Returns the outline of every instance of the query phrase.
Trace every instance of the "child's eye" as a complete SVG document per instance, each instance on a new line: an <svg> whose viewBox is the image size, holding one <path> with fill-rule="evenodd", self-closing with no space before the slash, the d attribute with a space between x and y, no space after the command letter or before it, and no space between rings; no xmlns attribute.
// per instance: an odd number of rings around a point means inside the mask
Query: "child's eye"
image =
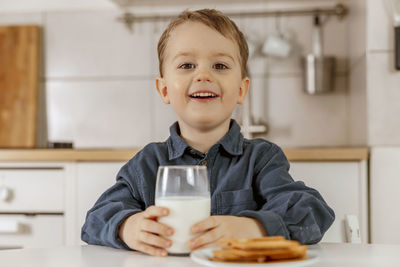
<svg viewBox="0 0 400 267"><path fill-rule="evenodd" d="M178 67L181 69L190 69L195 68L195 64L189 63L185 63L181 65Z"/></svg>
<svg viewBox="0 0 400 267"><path fill-rule="evenodd" d="M229 68L225 65L221 63L216 63L218 64L215 64L213 68L215 69L222 70L227 69Z"/></svg>

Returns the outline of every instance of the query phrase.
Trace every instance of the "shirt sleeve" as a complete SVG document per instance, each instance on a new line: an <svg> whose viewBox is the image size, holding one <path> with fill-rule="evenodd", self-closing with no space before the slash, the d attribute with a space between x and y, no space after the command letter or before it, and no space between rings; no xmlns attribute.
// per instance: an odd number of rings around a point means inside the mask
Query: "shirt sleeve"
<svg viewBox="0 0 400 267"><path fill-rule="evenodd" d="M281 235L288 239L298 240L301 244L314 244L320 241L327 230L333 222L335 218L334 212L327 204L317 190L306 186L302 181L294 181L288 172L289 168L289 164L282 150L278 146L273 146L269 153L272 153L272 157L264 154L267 160L261 161L262 166L260 166L255 178L255 188L261 209L254 211L246 210L239 213L239 216L251 217L257 219L263 226L268 236Z"/></svg>
<svg viewBox="0 0 400 267"><path fill-rule="evenodd" d="M110 188L102 194L93 207L87 213L86 220L82 228L81 235L81 239L89 244L108 246L116 248L129 249L129 248L118 236L118 231L120 226L125 219L131 215L142 211L143 205L137 190L128 183L125 178L129 174L128 165L125 165L118 174L116 183Z"/></svg>

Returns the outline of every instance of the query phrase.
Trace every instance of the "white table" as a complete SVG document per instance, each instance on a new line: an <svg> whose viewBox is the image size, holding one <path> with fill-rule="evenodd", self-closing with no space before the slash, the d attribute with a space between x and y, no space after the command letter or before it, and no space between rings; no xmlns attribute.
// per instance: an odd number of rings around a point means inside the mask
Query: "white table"
<svg viewBox="0 0 400 267"><path fill-rule="evenodd" d="M147 266L164 267L197 267L202 265L193 262L187 257L170 257L164 258L148 256L137 252L127 251L98 246L88 245L84 246L58 247L51 248L31 249L0 250L0 267L20 267L18 266L41 267L122 267ZM371 266L400 266L400 245L376 245L325 243L314 245L309 248L319 254L319 261L311 266L335 267L358 266L362 267Z"/></svg>

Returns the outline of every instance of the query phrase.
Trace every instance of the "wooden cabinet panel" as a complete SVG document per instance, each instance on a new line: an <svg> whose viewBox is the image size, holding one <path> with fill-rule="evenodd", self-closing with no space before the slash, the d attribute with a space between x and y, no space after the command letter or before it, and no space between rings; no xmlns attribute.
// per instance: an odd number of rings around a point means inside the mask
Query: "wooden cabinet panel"
<svg viewBox="0 0 400 267"><path fill-rule="evenodd" d="M40 30L38 26L8 26L6 27L0 27L0 147L13 148L31 148L35 146L37 115L37 107L39 79Z"/></svg>

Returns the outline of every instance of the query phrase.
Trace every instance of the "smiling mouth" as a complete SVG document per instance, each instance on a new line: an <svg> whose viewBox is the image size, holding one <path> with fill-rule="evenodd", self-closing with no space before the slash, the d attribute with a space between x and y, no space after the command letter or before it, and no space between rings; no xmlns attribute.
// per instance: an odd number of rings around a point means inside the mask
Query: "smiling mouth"
<svg viewBox="0 0 400 267"><path fill-rule="evenodd" d="M214 93L210 92L198 92L194 93L188 96L190 97L190 98L198 100L206 100L216 98L218 97L218 95Z"/></svg>

